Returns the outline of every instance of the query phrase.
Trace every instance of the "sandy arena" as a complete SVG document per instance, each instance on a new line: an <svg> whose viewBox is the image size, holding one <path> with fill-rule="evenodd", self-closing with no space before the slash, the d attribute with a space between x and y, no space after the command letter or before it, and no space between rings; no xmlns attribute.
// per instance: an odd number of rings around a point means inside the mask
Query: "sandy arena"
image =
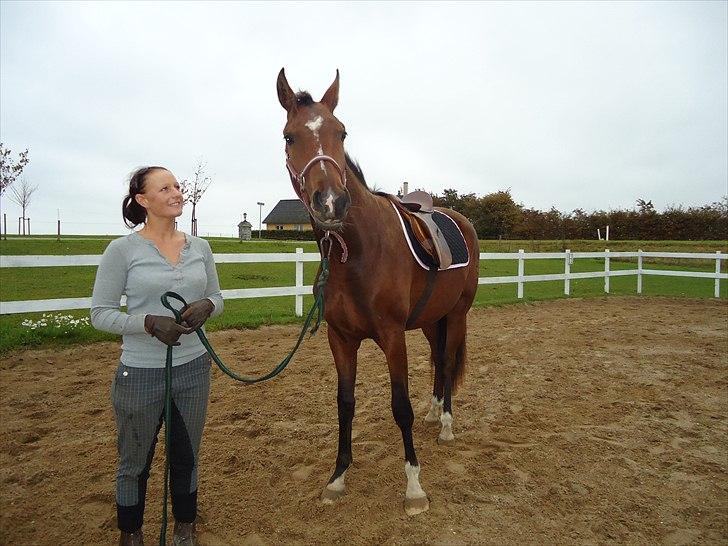
<svg viewBox="0 0 728 546"><path fill-rule="evenodd" d="M728 540L728 305L725 301L654 298L580 299L472 310L469 316L468 374L454 401L456 445L445 447L435 443L440 427L423 423L430 399L431 381L428 348L421 332L409 332L410 391L416 418L413 437L422 468L421 482L431 501L430 511L410 519L401 508L406 484L401 437L391 415L389 381L383 353L370 341L360 351L353 447L355 462L347 474L347 496L330 507L317 500L334 464L337 437L336 376L324 332L307 341L283 375L263 385L244 387L214 369L211 401L201 455L200 516L201 543L206 546L289 544L605 544L726 544ZM118 542L114 508L115 430L108 391L119 353L119 343L103 343L60 350L26 350L0 359L0 543L10 545L104 545ZM223 359L238 372L250 374L269 370L292 347L298 328L290 326L212 333L211 340ZM159 444L150 482L145 529L146 543L156 545L160 526L163 446Z"/></svg>

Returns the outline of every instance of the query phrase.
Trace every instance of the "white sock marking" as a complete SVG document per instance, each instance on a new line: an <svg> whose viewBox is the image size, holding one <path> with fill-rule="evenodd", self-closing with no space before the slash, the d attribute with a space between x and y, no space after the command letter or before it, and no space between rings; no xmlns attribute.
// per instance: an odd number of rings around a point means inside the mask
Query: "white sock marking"
<svg viewBox="0 0 728 546"><path fill-rule="evenodd" d="M434 422L439 420L441 412L443 405L443 400L439 400L436 396L432 395L431 404L427 416L425 417L425 421L430 422Z"/></svg>
<svg viewBox="0 0 728 546"><path fill-rule="evenodd" d="M344 491L345 487L345 476L346 470L341 475L332 482L327 484L326 488L332 491L339 492Z"/></svg>
<svg viewBox="0 0 728 546"><path fill-rule="evenodd" d="M442 428L439 437L441 440L450 441L454 439L452 428L453 417L450 412L445 412L440 416L440 420L442 424Z"/></svg>
<svg viewBox="0 0 728 546"><path fill-rule="evenodd" d="M405 472L407 476L407 481L406 498L412 499L426 497L426 494L420 485L419 478L420 466L412 466L409 462L405 462Z"/></svg>

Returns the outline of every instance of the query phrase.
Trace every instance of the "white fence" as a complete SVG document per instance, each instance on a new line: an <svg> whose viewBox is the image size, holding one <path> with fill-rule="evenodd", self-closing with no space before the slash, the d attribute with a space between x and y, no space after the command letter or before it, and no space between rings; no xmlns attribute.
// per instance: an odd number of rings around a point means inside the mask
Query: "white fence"
<svg viewBox="0 0 728 546"><path fill-rule="evenodd" d="M568 250L563 252L527 253L521 250L517 253L480 253L480 260L518 260L517 276L479 277L479 284L517 284L517 298L523 298L524 284L528 282L564 281L564 295L570 295L570 280L604 277L604 293L610 293L610 277L637 275L637 293L641 295L643 276L658 275L714 279L714 297L718 298L720 294L720 280L728 280L728 274L720 272L722 260L728 259L728 254L718 252L714 254L708 253L646 252L641 250L634 252L572 252ZM214 254L216 264L229 263L272 263L295 262L295 286L222 290L224 299L239 299L282 296L295 296L295 311L297 316L302 316L304 296L312 293L312 285L303 285L303 263L308 262L317 262L321 259L318 253L304 253L302 248L297 248L295 253ZM35 267L98 266L101 255L77 255L57 256L41 255L37 256L0 256L0 268ZM53 311L90 308L91 297L81 298L72 298L0 302L0 315L20 313ZM684 271L643 268L643 258L699 259L715 261L715 272ZM560 259L564 261L564 273L555 274L525 275L525 261L538 259ZM604 259L604 271L570 272L574 259ZM637 258L637 269L611 270L609 261L614 258ZM120 305L126 304L123 297Z"/></svg>

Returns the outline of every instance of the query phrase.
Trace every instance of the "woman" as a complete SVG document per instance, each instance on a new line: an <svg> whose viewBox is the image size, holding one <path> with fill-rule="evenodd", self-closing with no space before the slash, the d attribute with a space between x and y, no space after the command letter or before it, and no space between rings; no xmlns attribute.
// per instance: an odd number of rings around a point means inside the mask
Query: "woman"
<svg viewBox="0 0 728 546"><path fill-rule="evenodd" d="M143 545L142 531L146 486L158 433L162 425L164 406L164 372L167 345L173 345L171 442L170 447L171 500L175 520L173 544L197 545L195 526L197 507L197 461L208 401L210 358L194 330L201 327L209 317L219 315L224 307L210 245L205 240L176 231L175 220L182 214L183 198L179 184L171 172L162 167L143 167L132 174L122 208L126 224L131 228L144 223L143 229L111 242L102 257L94 284L91 312L92 323L96 329L123 335L121 360L112 384L112 398L118 432L117 444L119 461L116 484L117 519L123 545ZM189 304L182 312L183 324L177 324L170 311L162 306L160 296L168 290L178 292ZM126 295L127 312L120 311L120 297Z"/></svg>

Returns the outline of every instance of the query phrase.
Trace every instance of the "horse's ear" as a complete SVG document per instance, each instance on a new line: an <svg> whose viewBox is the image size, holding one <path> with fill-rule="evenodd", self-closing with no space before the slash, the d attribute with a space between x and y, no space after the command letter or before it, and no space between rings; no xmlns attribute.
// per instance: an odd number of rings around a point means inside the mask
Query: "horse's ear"
<svg viewBox="0 0 728 546"><path fill-rule="evenodd" d="M282 68L277 79L277 92L280 103L286 111L290 111L296 106L296 98L294 93L288 83L284 72L284 68Z"/></svg>
<svg viewBox="0 0 728 546"><path fill-rule="evenodd" d="M339 85L339 72L337 68L336 72L336 76L334 81L325 93L321 99L321 103L325 104L330 110L333 114L333 112L338 103Z"/></svg>

